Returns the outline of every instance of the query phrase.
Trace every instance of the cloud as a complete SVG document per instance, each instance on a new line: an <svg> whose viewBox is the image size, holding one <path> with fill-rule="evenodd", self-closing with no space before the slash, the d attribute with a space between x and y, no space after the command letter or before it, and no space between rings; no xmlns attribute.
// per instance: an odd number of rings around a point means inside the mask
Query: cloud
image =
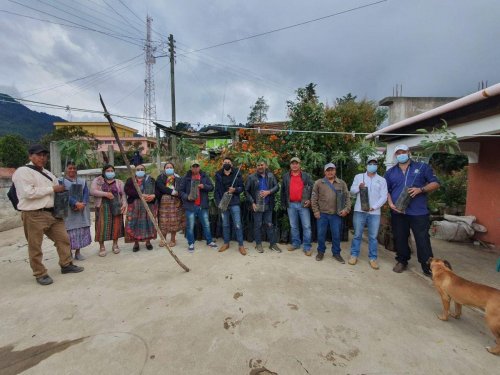
<svg viewBox="0 0 500 375"><path fill-rule="evenodd" d="M311 82L316 83L321 100L330 102L350 92L362 99L378 100L391 94L395 84L403 84L403 94L413 96L463 96L475 90L479 81L486 80L491 84L500 82L500 51L491 42L500 39L497 17L500 12L500 2L456 0L387 1L383 3L294 28L195 53L189 51L267 31L342 11L368 3L360 0L275 1L259 0L236 2L229 0L170 2L151 0L143 2L123 1L141 20L115 0L108 0L113 9L99 1L52 4L73 13L69 6L80 9L79 19L42 4L35 4L42 10L90 27L100 28L88 21L103 24L117 34L130 36L129 43L98 33L55 25L0 13L0 30L3 42L0 81L12 91L39 101L99 110L98 96L101 92L113 112L142 117L145 68L142 58L111 69L107 73L64 85L59 84L95 73L123 62L142 52L138 39L145 36L144 18L148 12L153 18L153 39L164 41L171 32L176 39L177 55L175 68L177 120L204 123L226 122L228 113L243 123L257 97L264 96L270 106L268 117L270 121L286 119L286 101L295 97L295 90ZM158 58L154 68L158 120L169 120L171 116L169 58ZM7 2L6 10L45 19L51 18ZM100 115L82 114L73 110L73 119L100 119ZM124 124L140 129L143 125L123 120ZM165 44L156 53L165 54ZM65 111L51 111L57 115L64 115ZM47 89L37 93L36 88Z"/></svg>

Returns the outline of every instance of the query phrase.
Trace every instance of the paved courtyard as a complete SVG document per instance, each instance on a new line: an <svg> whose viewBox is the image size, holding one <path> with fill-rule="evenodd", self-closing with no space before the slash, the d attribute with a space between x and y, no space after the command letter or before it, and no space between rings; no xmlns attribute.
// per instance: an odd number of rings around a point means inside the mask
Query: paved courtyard
<svg viewBox="0 0 500 375"><path fill-rule="evenodd" d="M299 251L257 254L252 244L247 244L249 255L240 256L235 243L227 252L219 253L198 242L194 255L187 253L184 239L180 236L175 252L192 270L187 274L174 261L167 252L155 245L154 251L131 252L131 245L121 244L122 252L117 255L110 253L104 258L98 257L96 243L83 250L88 259L78 263L86 267L84 273L63 275L59 272L56 253L50 241L44 241L45 263L55 283L45 287L37 285L31 275L22 227L0 233L0 279L2 287L0 310L0 374L195 374L492 374L498 373L500 358L487 353L485 346L494 344L493 337L485 325L483 313L465 308L461 319L442 322L435 317L441 308L440 300L429 279L422 276L416 260L412 258L410 271L400 274L392 272L393 254L379 247L381 270L375 271L368 266L365 242L362 248L362 257L357 266L342 265L333 260L330 252L321 263ZM500 273L495 272L495 263L499 254L466 244L456 244L433 240L435 255L449 260L457 273L464 277L500 288ZM342 243L343 255L347 260L349 243Z"/></svg>

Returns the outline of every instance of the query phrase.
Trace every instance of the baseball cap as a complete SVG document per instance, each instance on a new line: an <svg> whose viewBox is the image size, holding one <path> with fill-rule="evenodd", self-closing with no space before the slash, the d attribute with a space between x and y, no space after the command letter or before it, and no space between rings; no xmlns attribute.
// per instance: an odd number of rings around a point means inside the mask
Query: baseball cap
<svg viewBox="0 0 500 375"><path fill-rule="evenodd" d="M293 162L301 163L300 162L302 161L297 157L293 157L292 159L291 157L290 164Z"/></svg>
<svg viewBox="0 0 500 375"><path fill-rule="evenodd" d="M378 159L375 157L369 157L367 160L367 164L371 162L374 162L378 164Z"/></svg>
<svg viewBox="0 0 500 375"><path fill-rule="evenodd" d="M196 166L200 166L200 162L198 160L194 160L191 164L191 167Z"/></svg>
<svg viewBox="0 0 500 375"><path fill-rule="evenodd" d="M409 151L409 147L408 146L404 144L399 144L401 145L396 146L394 153L396 153L396 152L401 150L404 151Z"/></svg>
<svg viewBox="0 0 500 375"><path fill-rule="evenodd" d="M336 168L335 164L331 163L329 163L324 166L324 171L325 171L330 168L332 168L336 169Z"/></svg>
<svg viewBox="0 0 500 375"><path fill-rule="evenodd" d="M50 153L49 152L43 145L39 144L35 144L31 146L28 151L30 155L35 154L42 153L42 152L46 153Z"/></svg>

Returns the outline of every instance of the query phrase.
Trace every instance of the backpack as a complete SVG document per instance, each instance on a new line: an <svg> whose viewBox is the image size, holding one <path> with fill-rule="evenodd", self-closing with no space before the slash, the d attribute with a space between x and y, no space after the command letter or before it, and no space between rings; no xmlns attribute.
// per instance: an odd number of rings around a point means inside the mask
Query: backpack
<svg viewBox="0 0 500 375"><path fill-rule="evenodd" d="M18 211L20 211L17 206L18 206L19 200L17 194L16 188L14 183L12 183L12 184L8 191L7 196L12 204L14 209ZM47 178L52 181L52 179L47 175L41 171L40 171L33 166L29 165L24 166L34 170L35 170L40 173Z"/></svg>

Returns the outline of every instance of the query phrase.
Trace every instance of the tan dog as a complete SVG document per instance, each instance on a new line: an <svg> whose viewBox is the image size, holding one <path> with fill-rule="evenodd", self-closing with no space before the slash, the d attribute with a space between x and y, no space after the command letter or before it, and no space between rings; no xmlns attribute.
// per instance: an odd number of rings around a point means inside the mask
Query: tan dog
<svg viewBox="0 0 500 375"><path fill-rule="evenodd" d="M438 315L439 319L446 321L449 315L459 320L461 313L462 305L474 306L485 311L485 317L486 323L496 339L496 346L493 348L488 347L486 348L491 354L500 355L500 290L484 285L469 281L458 276L452 271L452 267L448 261L435 258L430 258L428 262L432 272L432 277L434 285L441 297L443 308L442 315ZM455 304L455 313L449 313L451 299Z"/></svg>

